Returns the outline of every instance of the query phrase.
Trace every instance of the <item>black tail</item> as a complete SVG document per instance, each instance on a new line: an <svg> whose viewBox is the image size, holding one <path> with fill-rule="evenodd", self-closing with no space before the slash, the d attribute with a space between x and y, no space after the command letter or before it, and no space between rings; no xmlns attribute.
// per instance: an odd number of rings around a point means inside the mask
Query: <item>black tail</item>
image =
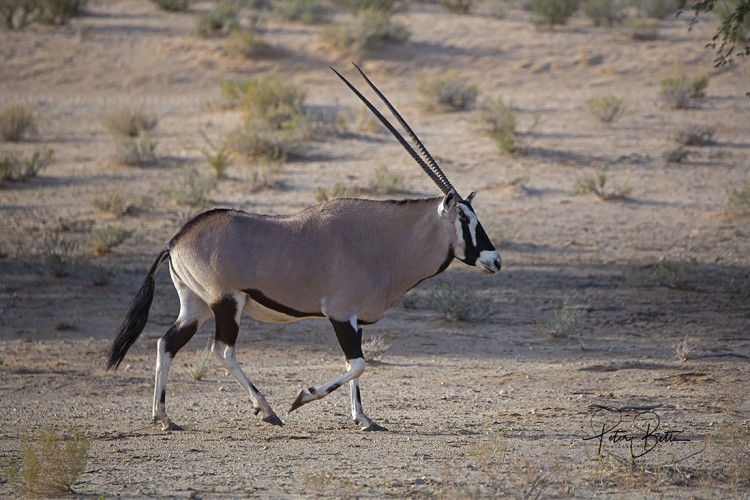
<svg viewBox="0 0 750 500"><path fill-rule="evenodd" d="M170 248L165 248L156 259L137 294L131 303L127 316L118 330L117 335L110 348L107 365L107 370L112 369L116 370L130 348L140 335L146 325L155 290L155 274L162 262L169 257Z"/></svg>

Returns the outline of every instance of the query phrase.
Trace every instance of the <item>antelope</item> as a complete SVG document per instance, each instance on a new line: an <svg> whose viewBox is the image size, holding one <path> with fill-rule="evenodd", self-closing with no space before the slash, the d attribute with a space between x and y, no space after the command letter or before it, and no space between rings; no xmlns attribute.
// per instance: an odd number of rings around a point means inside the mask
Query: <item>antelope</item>
<svg viewBox="0 0 750 500"><path fill-rule="evenodd" d="M166 415L166 387L169 370L175 356L211 315L215 320L215 334L211 349L250 398L255 415L271 425L285 425L238 364L234 348L243 311L259 321L283 323L309 318L326 318L332 325L345 357L346 372L319 386L300 390L289 412L322 398L348 382L351 394L351 416L363 431L388 430L364 414L359 379L365 369L361 326L376 323L396 300L420 282L444 271L455 258L490 275L501 269L501 258L479 221L471 203L476 193L462 198L407 123L359 67L355 65L362 77L393 114L416 148L412 148L394 126L338 71L331 69L379 119L441 190L442 196L421 199L380 201L349 198L334 199L287 216L269 216L228 209L214 209L193 217L174 236L156 258L134 299L109 351L107 369L116 369L145 327L155 291L155 273L166 261L181 303L178 318L158 341L152 416L164 431L183 429Z"/></svg>

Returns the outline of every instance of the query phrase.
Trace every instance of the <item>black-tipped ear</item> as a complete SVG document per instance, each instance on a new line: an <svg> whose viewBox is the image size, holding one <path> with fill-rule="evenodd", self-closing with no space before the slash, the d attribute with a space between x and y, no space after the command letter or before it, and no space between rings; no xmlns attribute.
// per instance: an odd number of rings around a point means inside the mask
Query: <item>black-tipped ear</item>
<svg viewBox="0 0 750 500"><path fill-rule="evenodd" d="M457 201L457 195L454 190L450 190L449 192L445 194L442 204L442 210L444 213L448 211L456 205Z"/></svg>
<svg viewBox="0 0 750 500"><path fill-rule="evenodd" d="M465 200L466 200L470 205L475 196L476 196L477 192L471 192Z"/></svg>

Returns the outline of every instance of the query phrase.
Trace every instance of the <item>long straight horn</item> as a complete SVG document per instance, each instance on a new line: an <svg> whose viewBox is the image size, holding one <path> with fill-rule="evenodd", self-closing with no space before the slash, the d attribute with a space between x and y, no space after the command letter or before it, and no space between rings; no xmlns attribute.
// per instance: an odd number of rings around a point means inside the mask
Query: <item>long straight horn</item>
<svg viewBox="0 0 750 500"><path fill-rule="evenodd" d="M419 155L406 141L393 125L379 112L369 100L365 97L342 75L335 68L329 67L363 102L369 109L393 135L409 154L441 190L445 194L455 190L440 169L428 166L425 162ZM372 88L373 87L379 95L387 104L389 108L408 132L413 141L417 137L405 122L380 92L365 78ZM422 150L426 152L426 150L419 140L416 139Z"/></svg>

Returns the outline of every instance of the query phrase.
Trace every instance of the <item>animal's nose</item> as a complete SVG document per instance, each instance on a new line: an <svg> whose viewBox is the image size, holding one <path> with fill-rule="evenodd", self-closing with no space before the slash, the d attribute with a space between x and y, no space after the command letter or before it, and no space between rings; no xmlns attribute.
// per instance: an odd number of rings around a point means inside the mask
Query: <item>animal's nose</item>
<svg viewBox="0 0 750 500"><path fill-rule="evenodd" d="M496 260L495 258L494 264L497 270L500 270L501 268L501 261L499 257Z"/></svg>

